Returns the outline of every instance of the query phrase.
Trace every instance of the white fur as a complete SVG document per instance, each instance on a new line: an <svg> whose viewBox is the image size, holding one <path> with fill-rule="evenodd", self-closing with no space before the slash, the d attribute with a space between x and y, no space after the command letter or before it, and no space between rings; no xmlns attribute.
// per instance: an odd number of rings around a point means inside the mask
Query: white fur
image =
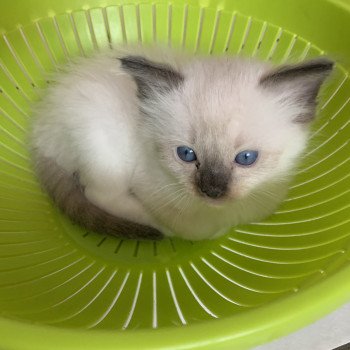
<svg viewBox="0 0 350 350"><path fill-rule="evenodd" d="M55 159L59 165L70 173L78 171L87 198L93 203L111 214L158 228L167 235L174 235L194 240L219 236L230 226L261 219L273 211L286 192L286 182L297 159L304 148L307 137L307 128L291 121L300 111L300 107L282 103L283 96L266 91L258 86L258 79L271 68L269 64L223 58L201 59L188 59L168 53L142 53L162 62L166 62L182 72L185 78L183 86L172 94L144 107L154 117L146 121L140 114L136 85L132 77L121 69L120 62L115 57L130 53L124 49L82 60L67 69L68 73L60 75L38 107L33 130L33 144L41 155ZM196 194L189 180L194 165L181 162L176 156L175 147L182 145L193 146L199 159L209 150L231 162L235 181L232 187L232 199L216 206ZM245 168L234 164L235 154L246 149L258 149L260 154L256 165ZM155 144L163 146L160 152L154 152ZM196 134L196 145L192 138L194 129Z"/></svg>

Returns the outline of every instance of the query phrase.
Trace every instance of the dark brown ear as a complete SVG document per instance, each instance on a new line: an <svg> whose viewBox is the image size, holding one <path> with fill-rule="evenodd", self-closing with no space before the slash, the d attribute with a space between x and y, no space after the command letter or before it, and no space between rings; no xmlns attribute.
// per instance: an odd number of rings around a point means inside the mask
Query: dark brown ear
<svg viewBox="0 0 350 350"><path fill-rule="evenodd" d="M285 103L299 105L302 112L295 118L295 122L304 123L310 122L314 117L315 113L317 96L321 86L325 80L330 74L335 63L325 57L293 65L286 65L278 68L268 73L261 78L259 82L259 85L281 96L281 97Z"/></svg>
<svg viewBox="0 0 350 350"><path fill-rule="evenodd" d="M165 93L179 86L185 78L181 74L168 65L154 62L140 56L127 56L120 59L122 68L133 76L138 87L139 98L148 98L155 92Z"/></svg>

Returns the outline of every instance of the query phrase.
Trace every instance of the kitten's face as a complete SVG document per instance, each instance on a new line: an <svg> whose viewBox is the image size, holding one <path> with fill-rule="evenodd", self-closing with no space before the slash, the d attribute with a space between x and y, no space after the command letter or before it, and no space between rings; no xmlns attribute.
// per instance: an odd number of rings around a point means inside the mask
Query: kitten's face
<svg viewBox="0 0 350 350"><path fill-rule="evenodd" d="M260 188L266 183L282 180L289 175L295 162L302 154L307 138L308 123L312 120L315 112L316 96L323 81L332 69L332 62L325 60L313 61L303 64L273 69L269 64L221 58L206 60L196 60L182 67L180 73L167 66L155 64L137 58L123 63L135 74L144 113L159 162L186 188L187 192L207 203L218 204L239 199L253 193L256 188Z"/></svg>
<svg viewBox="0 0 350 350"><path fill-rule="evenodd" d="M186 187L188 192L210 204L218 205L246 196L265 183L281 179L288 175L292 165L304 147L306 141L307 131L304 125L292 122L292 116L287 113L267 95L258 90L233 91L230 87L220 86L221 82L210 80L210 86L198 86L196 81L187 80L183 87L183 91L175 96L170 109L164 110L159 113L163 115L167 114L168 124L165 131L158 140L159 159L175 176L178 181ZM220 95L213 96L211 92L213 85L217 90L222 89Z"/></svg>

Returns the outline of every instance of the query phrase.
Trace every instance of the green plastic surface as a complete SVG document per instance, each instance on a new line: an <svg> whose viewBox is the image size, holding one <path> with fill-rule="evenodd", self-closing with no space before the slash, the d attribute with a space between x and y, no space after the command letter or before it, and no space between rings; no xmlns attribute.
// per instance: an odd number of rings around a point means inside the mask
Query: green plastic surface
<svg viewBox="0 0 350 350"><path fill-rule="evenodd" d="M350 299L350 172L349 151L350 83L347 72L350 68L350 0L303 0L161 1L64 0L60 1L0 1L0 142L0 349L33 350L50 349L245 349L273 339L309 323ZM89 232L73 225L59 213L39 187L31 167L27 144L27 133L31 119L31 107L47 84L46 75L71 58L122 43L150 43L155 41L204 53L254 56L277 63L306 59L326 53L338 62L333 76L321 93L318 120L314 123L310 145L287 198L277 213L263 222L236 228L227 236L215 241L192 242L166 239L161 242L126 241Z"/></svg>

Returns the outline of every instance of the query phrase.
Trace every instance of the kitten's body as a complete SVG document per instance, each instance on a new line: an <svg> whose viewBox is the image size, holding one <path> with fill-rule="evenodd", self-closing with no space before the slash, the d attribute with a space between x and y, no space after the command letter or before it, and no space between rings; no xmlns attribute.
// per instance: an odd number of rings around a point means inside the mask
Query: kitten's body
<svg viewBox="0 0 350 350"><path fill-rule="evenodd" d="M168 53L141 52L151 61L146 61L126 50L82 60L67 71L49 91L45 100L38 106L32 138L39 175L45 187L64 211L72 218L92 229L106 230L106 221L110 220L111 232L125 234L118 223L135 223L156 228L167 235L174 235L193 240L216 237L233 225L259 220L273 211L285 194L292 167L305 146L308 132L305 123L312 119L307 103L292 102L300 98L300 93L282 90L296 89L294 81L283 82L275 90L275 77L261 81L272 70L269 64L226 58L185 58ZM205 198L196 192L201 177L221 180L225 176L227 195L224 200ZM243 167L234 164L235 153L247 149L260 149L257 166ZM196 150L199 162L195 165L182 163L173 150L182 145L189 145ZM316 90L327 75L316 72L314 79L318 78ZM137 226L136 232L142 231L142 227L130 224L130 233ZM70 188L63 199L62 193L66 185ZM79 218L79 213L84 212L85 218ZM96 223L88 224L96 217ZM51 173L46 167L50 163ZM148 64L157 61L153 67ZM300 122L298 118L308 119Z"/></svg>

